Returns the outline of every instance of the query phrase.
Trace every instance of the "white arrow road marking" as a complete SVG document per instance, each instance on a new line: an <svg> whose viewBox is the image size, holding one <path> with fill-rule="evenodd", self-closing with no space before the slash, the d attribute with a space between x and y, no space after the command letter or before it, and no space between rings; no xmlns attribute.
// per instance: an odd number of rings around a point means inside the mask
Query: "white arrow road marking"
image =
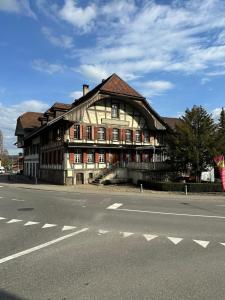
<svg viewBox="0 0 225 300"><path fill-rule="evenodd" d="M183 240L183 238L169 237L167 237L170 241L176 245Z"/></svg>
<svg viewBox="0 0 225 300"><path fill-rule="evenodd" d="M0 217L0 220L7 219L4 217Z"/></svg>
<svg viewBox="0 0 225 300"><path fill-rule="evenodd" d="M159 236L156 235L144 234L143 235L147 241L149 241Z"/></svg>
<svg viewBox="0 0 225 300"><path fill-rule="evenodd" d="M134 234L135 233L129 232L120 232L123 236L125 238L130 236Z"/></svg>
<svg viewBox="0 0 225 300"><path fill-rule="evenodd" d="M27 226L39 224L41 222L28 221L28 222L23 225L26 226Z"/></svg>
<svg viewBox="0 0 225 300"><path fill-rule="evenodd" d="M63 226L62 231L71 230L77 228L74 226Z"/></svg>
<svg viewBox="0 0 225 300"><path fill-rule="evenodd" d="M219 243L224 246L225 246L225 243Z"/></svg>
<svg viewBox="0 0 225 300"><path fill-rule="evenodd" d="M48 228L53 227L58 225L54 224L50 224L47 223L41 227L44 228Z"/></svg>
<svg viewBox="0 0 225 300"><path fill-rule="evenodd" d="M208 241L197 240L193 240L194 242L198 244L204 248L206 248L210 242Z"/></svg>
<svg viewBox="0 0 225 300"><path fill-rule="evenodd" d="M100 235L108 233L110 231L104 230L99 229L98 231L98 235Z"/></svg>
<svg viewBox="0 0 225 300"><path fill-rule="evenodd" d="M23 221L24 220L16 219L12 219L6 223L14 223Z"/></svg>
<svg viewBox="0 0 225 300"><path fill-rule="evenodd" d="M1 189L3 186L0 186Z"/></svg>
<svg viewBox="0 0 225 300"><path fill-rule="evenodd" d="M71 237L79 234L88 230L90 228L84 228L80 230L69 234L48 242L34 247L12 255L8 256L4 258L0 259L0 264L4 263L8 261L19 257L33 252L49 246L64 240Z"/></svg>
<svg viewBox="0 0 225 300"><path fill-rule="evenodd" d="M120 203L114 203L114 204L109 206L109 207L106 208L108 209L113 209L114 210L122 206L124 204Z"/></svg>

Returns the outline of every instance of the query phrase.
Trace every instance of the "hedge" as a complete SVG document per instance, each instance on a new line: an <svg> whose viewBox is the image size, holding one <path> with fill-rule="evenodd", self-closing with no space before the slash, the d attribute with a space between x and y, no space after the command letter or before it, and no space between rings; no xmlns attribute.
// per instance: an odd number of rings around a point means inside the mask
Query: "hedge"
<svg viewBox="0 0 225 300"><path fill-rule="evenodd" d="M212 192L223 192L222 185L219 183L190 183L170 182L162 182L150 181L146 181L138 180L138 185L142 184L143 188L161 191L174 191L185 192L185 184L187 187L187 192L193 193Z"/></svg>

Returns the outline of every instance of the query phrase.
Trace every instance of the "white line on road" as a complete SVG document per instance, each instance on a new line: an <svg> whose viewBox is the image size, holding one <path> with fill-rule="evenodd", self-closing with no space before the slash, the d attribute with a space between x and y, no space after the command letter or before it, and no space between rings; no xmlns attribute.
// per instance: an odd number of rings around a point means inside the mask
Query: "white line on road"
<svg viewBox="0 0 225 300"><path fill-rule="evenodd" d="M52 224L46 223L46 224L41 227L44 228L48 228L58 226L56 224Z"/></svg>
<svg viewBox="0 0 225 300"><path fill-rule="evenodd" d="M193 240L194 242L198 244L204 248L206 248L210 242L208 241L197 240Z"/></svg>
<svg viewBox="0 0 225 300"><path fill-rule="evenodd" d="M143 234L143 235L147 241L149 241L156 238L157 237L159 237L157 235Z"/></svg>
<svg viewBox="0 0 225 300"><path fill-rule="evenodd" d="M121 203L114 203L114 204L106 208L109 209L113 209L114 210L118 208L124 204Z"/></svg>
<svg viewBox="0 0 225 300"><path fill-rule="evenodd" d="M102 235L108 233L110 231L99 229L98 231L98 235Z"/></svg>
<svg viewBox="0 0 225 300"><path fill-rule="evenodd" d="M4 263L8 261L33 252L49 246L51 245L59 242L66 239L79 234L88 230L90 228L84 228L80 230L69 234L53 240L48 242L34 247L12 255L8 256L4 258L0 259L0 264Z"/></svg>
<svg viewBox="0 0 225 300"><path fill-rule="evenodd" d="M15 201L21 202L25 201L25 200L13 198L13 199L10 200Z"/></svg>
<svg viewBox="0 0 225 300"><path fill-rule="evenodd" d="M170 212L151 211L137 210L133 209L117 208L119 207L123 205L124 204L118 203L116 203L112 205L106 208L109 209L120 211L134 212L143 213L154 214L165 215L182 216L193 217L210 218L221 219L225 219L225 216L207 215L189 214L180 213Z"/></svg>
<svg viewBox="0 0 225 300"><path fill-rule="evenodd" d="M129 232L120 232L123 236L125 238L130 236L134 234L135 233Z"/></svg>
<svg viewBox="0 0 225 300"><path fill-rule="evenodd" d="M28 221L28 222L23 225L25 226L29 226L38 224L41 222Z"/></svg>
<svg viewBox="0 0 225 300"><path fill-rule="evenodd" d="M71 230L77 228L74 226L63 226L62 231L64 231Z"/></svg>
<svg viewBox="0 0 225 300"><path fill-rule="evenodd" d="M0 186L1 189L3 186Z"/></svg>
<svg viewBox="0 0 225 300"><path fill-rule="evenodd" d="M7 222L8 223L14 223L23 221L24 220L16 219L12 219Z"/></svg>
<svg viewBox="0 0 225 300"><path fill-rule="evenodd" d="M7 219L4 217L0 217L0 220Z"/></svg>
<svg viewBox="0 0 225 300"><path fill-rule="evenodd" d="M183 240L183 238L169 237L167 237L172 243L176 245Z"/></svg>

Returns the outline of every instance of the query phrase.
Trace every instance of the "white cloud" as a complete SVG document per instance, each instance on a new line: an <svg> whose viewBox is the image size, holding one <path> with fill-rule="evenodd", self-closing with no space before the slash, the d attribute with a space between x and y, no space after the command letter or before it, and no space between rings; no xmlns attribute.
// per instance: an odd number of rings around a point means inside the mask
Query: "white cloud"
<svg viewBox="0 0 225 300"><path fill-rule="evenodd" d="M30 6L29 0L1 0L0 3L0 10L10 13L12 13L23 14L36 19L36 15L35 15Z"/></svg>
<svg viewBox="0 0 225 300"><path fill-rule="evenodd" d="M141 82L137 82L136 84L145 96L153 96L160 95L167 91L172 89L175 87L173 83L172 83L168 81L159 80L155 81L151 81Z"/></svg>
<svg viewBox="0 0 225 300"><path fill-rule="evenodd" d="M73 38L67 35L54 35L52 30L50 28L46 27L42 27L42 32L51 44L52 44L57 47L69 49L73 48Z"/></svg>
<svg viewBox="0 0 225 300"><path fill-rule="evenodd" d="M211 113L213 118L216 120L218 120L219 119L222 108L217 108L213 109Z"/></svg>
<svg viewBox="0 0 225 300"><path fill-rule="evenodd" d="M77 6L76 0L65 0L65 4L64 5L58 13L60 18L70 23L76 27L86 30L91 26L93 20L95 19L96 15L96 8L94 4L92 4L84 8L80 7Z"/></svg>
<svg viewBox="0 0 225 300"><path fill-rule="evenodd" d="M47 73L51 75L55 73L60 73L64 72L65 68L65 66L60 64L55 64L49 63L46 61L42 59L34 59L31 64L33 68L34 69L41 72Z"/></svg>
<svg viewBox="0 0 225 300"><path fill-rule="evenodd" d="M108 73L104 67L99 65L98 66L94 65L81 65L80 69L82 73L83 74L87 77L94 81L102 81L100 80L105 79L111 74L109 73Z"/></svg>
<svg viewBox="0 0 225 300"><path fill-rule="evenodd" d="M17 104L11 105L5 105L7 104L0 103L0 116L1 114L0 123L0 127L3 133L4 137L4 147L7 148L10 153L15 152L20 152L20 150L17 151L15 146L12 145L16 142L15 132L16 126L16 121L19 116L24 113L28 111L39 112L44 112L49 106L48 104L44 102L39 100L32 99L30 100L23 101Z"/></svg>
<svg viewBox="0 0 225 300"><path fill-rule="evenodd" d="M70 98L77 99L78 99L84 94L80 91L74 91L70 93L69 96Z"/></svg>

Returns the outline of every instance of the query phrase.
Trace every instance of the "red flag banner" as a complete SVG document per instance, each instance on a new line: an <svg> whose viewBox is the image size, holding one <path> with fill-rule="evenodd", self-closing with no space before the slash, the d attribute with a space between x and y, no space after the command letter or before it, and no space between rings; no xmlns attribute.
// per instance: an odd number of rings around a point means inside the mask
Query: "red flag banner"
<svg viewBox="0 0 225 300"><path fill-rule="evenodd" d="M222 184L224 192L225 190L225 171L224 156L222 155L220 156L218 156L214 158L214 160L219 170Z"/></svg>

